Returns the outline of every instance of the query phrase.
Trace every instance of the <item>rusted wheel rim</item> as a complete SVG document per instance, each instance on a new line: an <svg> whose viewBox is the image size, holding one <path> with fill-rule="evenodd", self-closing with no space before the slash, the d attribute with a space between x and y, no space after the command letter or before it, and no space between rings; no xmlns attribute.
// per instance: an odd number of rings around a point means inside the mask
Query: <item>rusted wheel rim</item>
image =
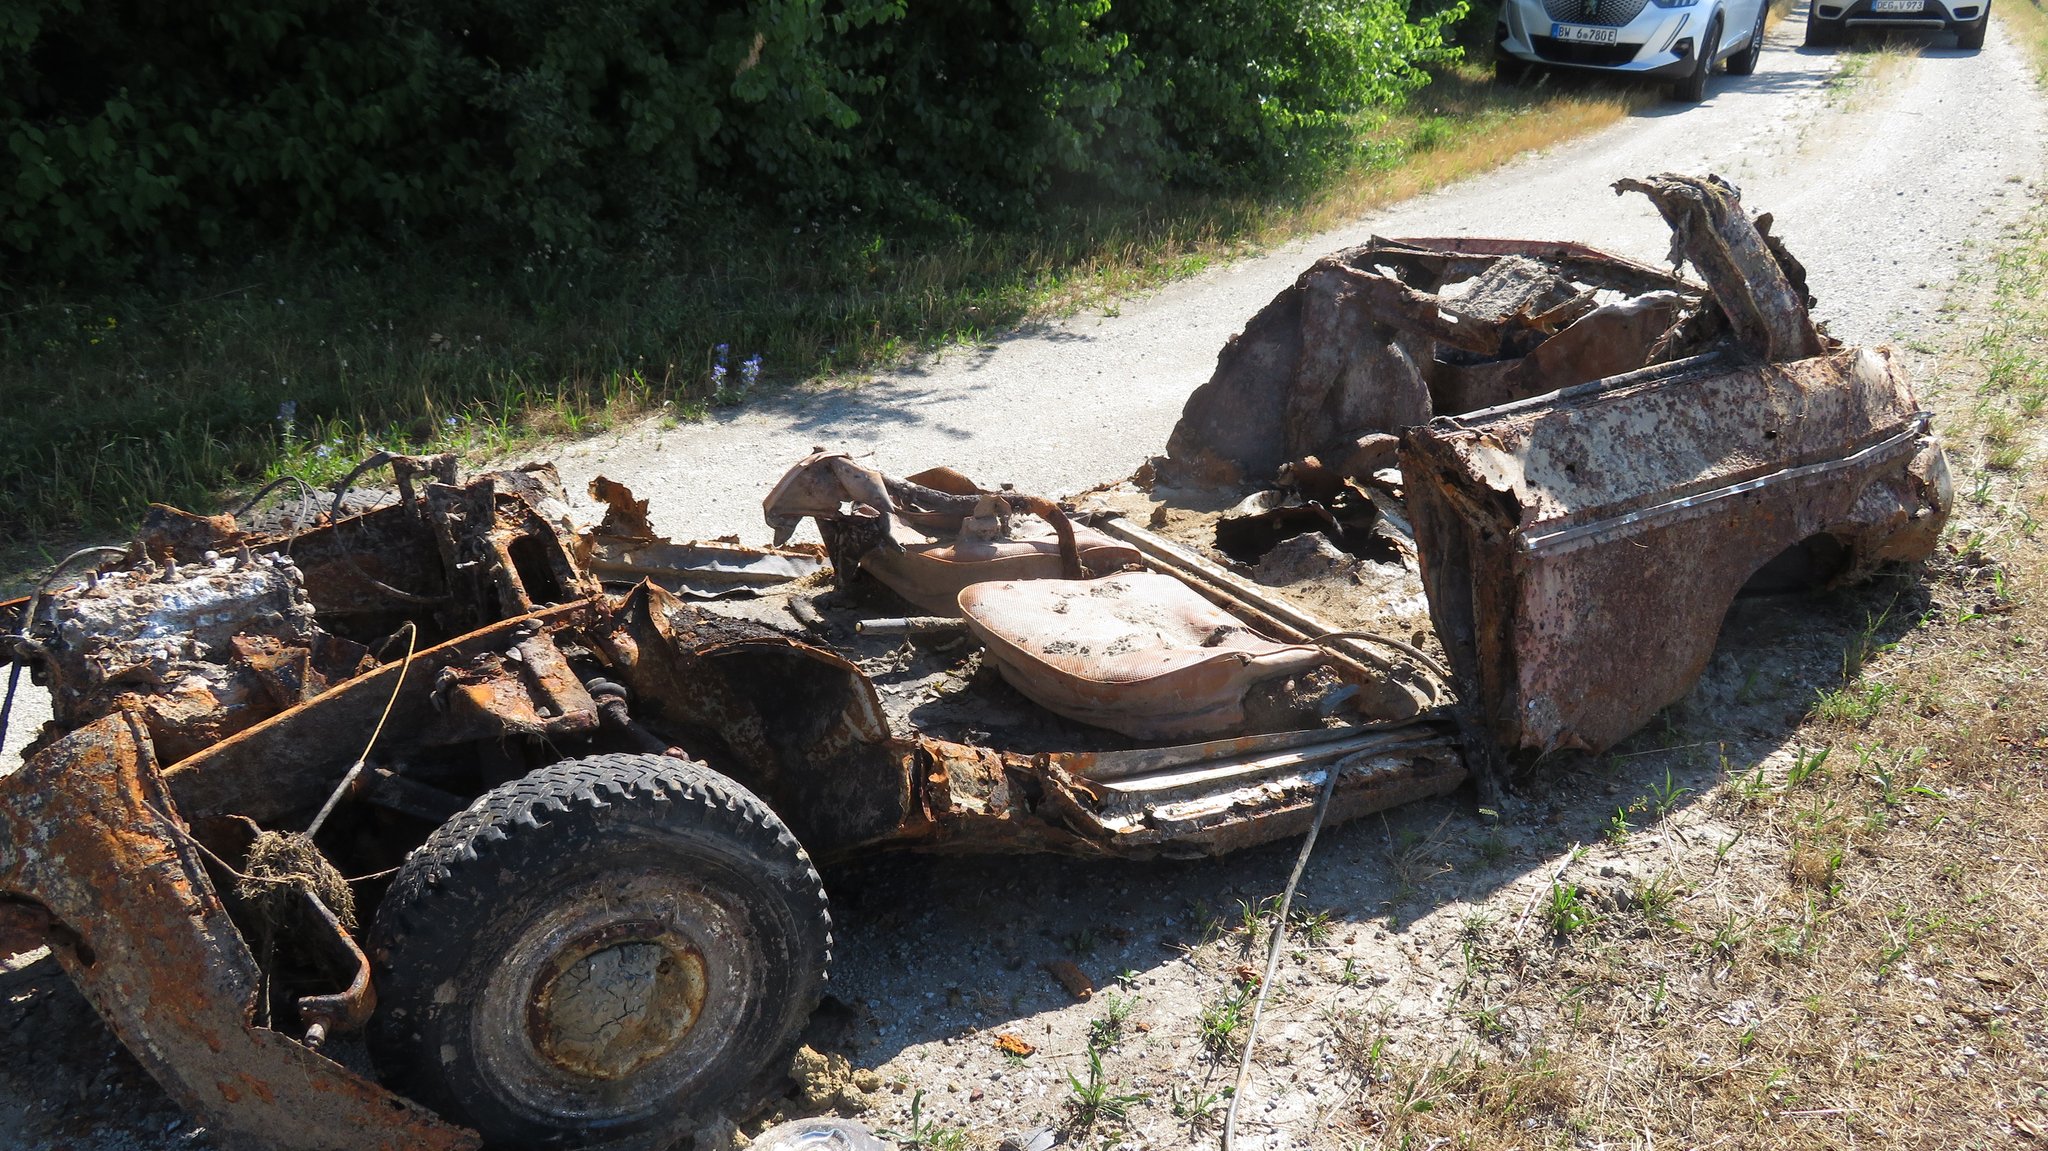
<svg viewBox="0 0 2048 1151"><path fill-rule="evenodd" d="M729 1047L750 1000L757 997L762 953L744 914L705 891L682 886L674 876L658 874L604 877L570 889L520 929L487 982L472 1023L478 1070L496 1085L498 1095L537 1115L595 1124L627 1123L676 1104Z"/></svg>
<svg viewBox="0 0 2048 1151"><path fill-rule="evenodd" d="M656 921L628 921L603 927L559 950L541 976L527 1012L528 1040L540 1054L568 1073L609 1080L623 1079L684 1043L701 1015L706 987L704 958L690 943Z"/></svg>

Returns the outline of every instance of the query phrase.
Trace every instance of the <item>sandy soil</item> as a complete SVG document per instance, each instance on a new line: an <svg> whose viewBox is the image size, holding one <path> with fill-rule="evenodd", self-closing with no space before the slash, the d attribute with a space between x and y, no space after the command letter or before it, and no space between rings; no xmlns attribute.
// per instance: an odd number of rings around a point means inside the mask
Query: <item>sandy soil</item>
<svg viewBox="0 0 2048 1151"><path fill-rule="evenodd" d="M1057 494L1113 478L1161 448L1186 392L1208 376L1222 342L1316 255L1373 235L1489 234L1577 239L1652 261L1662 257L1667 234L1646 201L1613 197L1612 179L1662 170L1717 171L1737 182L1809 267L1823 317L1850 342L1943 341L1939 312L1957 278L1975 271L2001 226L2018 217L2042 172L2048 113L2021 57L1995 27L1983 53L1957 52L1946 37L1886 76L1835 85L1836 54L1798 49L1798 17L1779 28L1754 78L1716 77L1704 106L1654 108L1604 132L1287 247L1099 312L1069 317L869 381L768 397L704 424L666 429L655 420L556 453L573 490L601 471L653 498L657 525L676 537L737 531L761 539L758 499L783 468L815 444L849 447L896 474L943 462L979 478ZM1110 991L1136 999L1104 1066L1121 1091L1147 1096L1112 1142L1181 1147L1206 1128L1200 1113L1230 1074L1201 1044L1201 1013L1232 995L1237 964L1256 961L1229 924L1282 886L1292 846L1211 862L1113 866L1046 860L881 860L830 876L839 928L834 985L848 1054L891 1084L874 1123L903 1130L918 1091L924 1119L969 1131L974 1144L1060 1120ZM1602 772L1564 771L1491 822L1463 795L1335 831L1322 843L1300 898L1331 917L1327 938L1296 948L1267 1026L1265 1054L1245 1107L1247 1146L1337 1146L1340 1096L1365 1024L1410 1048L1454 1041L1474 1024L1448 1006L1461 973L1460 931L1478 915L1515 929L1574 843L1598 841L1605 816L1674 768L1673 785L1702 792L1722 753L1751 762L1791 755L1780 744L1868 605L1853 597L1742 608L1701 691ZM0 1146L105 1151L210 1146L128 1059L50 962L28 954L0 965ZM1681 800L1642 833L1574 864L1592 891L1626 886L1667 854L1729 839L1720 814ZM1063 958L1081 966L1104 991L1079 1004L1040 965ZM1 763L10 763L43 705L32 696L18 710ZM1011 1032L1038 1048L1025 1060L1002 1058L991 1042Z"/></svg>

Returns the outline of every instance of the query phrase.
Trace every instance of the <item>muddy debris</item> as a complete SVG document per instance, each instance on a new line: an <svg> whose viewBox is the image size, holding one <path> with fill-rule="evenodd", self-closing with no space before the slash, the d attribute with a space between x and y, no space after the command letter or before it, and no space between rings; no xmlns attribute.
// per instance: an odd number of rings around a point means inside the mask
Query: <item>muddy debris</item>
<svg viewBox="0 0 2048 1151"><path fill-rule="evenodd" d="M1044 969L1077 1001L1087 1001L1093 997L1096 989L1092 980L1071 960L1055 960L1043 964Z"/></svg>
<svg viewBox="0 0 2048 1151"><path fill-rule="evenodd" d="M852 1115L863 1114L873 1109L879 1103L884 1084L880 1076L872 1070L853 1067L846 1056L833 1052L823 1053L804 1045L791 1058L789 1073L797 1088L797 1101L804 1109L812 1111L835 1110Z"/></svg>

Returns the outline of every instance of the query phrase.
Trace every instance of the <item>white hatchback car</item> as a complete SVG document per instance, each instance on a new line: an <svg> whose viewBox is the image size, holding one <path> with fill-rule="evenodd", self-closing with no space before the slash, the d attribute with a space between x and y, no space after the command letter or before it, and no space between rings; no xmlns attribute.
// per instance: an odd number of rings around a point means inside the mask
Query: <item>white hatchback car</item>
<svg viewBox="0 0 2048 1151"><path fill-rule="evenodd" d="M1519 79L1534 65L1553 65L1670 79L1674 98L1695 103L1704 98L1707 79L1714 66L1724 60L1731 75L1750 75L1755 69L1762 49L1767 0L1504 0L1496 32L1496 71L1503 80Z"/></svg>
<svg viewBox="0 0 2048 1151"><path fill-rule="evenodd" d="M1983 47L1989 20L1990 0L1812 0L1805 37L1807 47L1839 45L1853 29L1869 27L1956 33L1959 48L1975 51Z"/></svg>

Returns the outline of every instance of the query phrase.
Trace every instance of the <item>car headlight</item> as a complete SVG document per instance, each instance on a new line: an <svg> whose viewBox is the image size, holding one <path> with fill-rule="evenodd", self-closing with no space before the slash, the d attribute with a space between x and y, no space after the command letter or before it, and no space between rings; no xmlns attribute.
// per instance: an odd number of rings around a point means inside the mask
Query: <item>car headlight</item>
<svg viewBox="0 0 2048 1151"><path fill-rule="evenodd" d="M1651 0L1658 7L1664 9L1688 8L1696 5L1699 0Z"/></svg>

